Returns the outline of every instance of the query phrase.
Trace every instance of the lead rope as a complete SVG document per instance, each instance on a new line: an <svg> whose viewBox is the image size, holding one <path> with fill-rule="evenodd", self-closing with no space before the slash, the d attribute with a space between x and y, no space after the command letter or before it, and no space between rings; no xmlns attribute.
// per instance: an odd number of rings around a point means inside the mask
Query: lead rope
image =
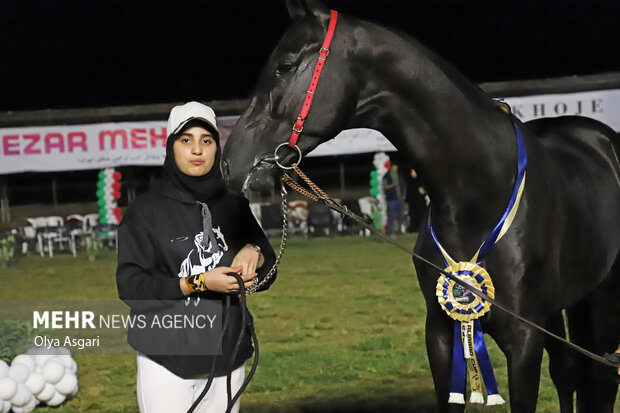
<svg viewBox="0 0 620 413"><path fill-rule="evenodd" d="M288 216L287 191L283 181L281 183L281 210L283 219L282 236L281 234L279 252L272 267L262 280L246 289L247 295L254 293L263 286L268 283L276 272L284 252L286 246L288 234Z"/></svg>
<svg viewBox="0 0 620 413"><path fill-rule="evenodd" d="M232 398L231 383L231 373L228 374L227 379L227 389L228 405L226 413L230 413L236 402L249 384L256 370L259 359L259 346L258 341L250 314L246 302L246 290L244 282L240 275L236 273L228 274L234 277L240 285L239 298L242 315L241 313L242 326L231 357L232 362L236 359L243 335L243 333L246 328L249 330L254 346L254 358L251 369L244 381L242 385Z"/></svg>
<svg viewBox="0 0 620 413"><path fill-rule="evenodd" d="M208 379L202 392L201 393L191 406L187 413L193 413L207 393L213 382L215 375L215 370L217 358L214 357ZM222 346L223 338L228 326L230 317L229 318L230 312L229 313L230 303L230 297L231 296L227 295L225 300L226 316L222 330L222 333L218 341L217 347Z"/></svg>
<svg viewBox="0 0 620 413"><path fill-rule="evenodd" d="M227 400L228 400L226 413L230 413L236 402L249 384L255 373L257 368L259 357L259 344L252 321L246 302L246 290L244 282L240 275L236 273L229 273L229 275L234 277L237 281L240 287L239 298L241 310L241 328L230 359L234 362L235 361L243 334L246 328L249 330L254 347L254 359L250 371L243 381L242 385L233 397L231 389L231 372L227 376ZM213 382L217 357L212 360L211 370L206 384L201 393L191 406L187 413L193 413L196 408L206 395ZM222 330L222 334L218 342L218 348L222 344L224 336L228 327L230 319L230 302L231 298L228 294L225 299L226 311L226 319Z"/></svg>
<svg viewBox="0 0 620 413"><path fill-rule="evenodd" d="M374 235L386 242L396 247L422 262L432 267L467 290L477 295L488 302L519 320L560 341L577 351L597 362L616 368L620 367L620 357L614 354L605 353L604 356L597 355L549 331L535 323L515 313L483 292L456 277L452 277L451 274L430 261L412 251L379 231L347 208L330 197L307 176L299 167L297 163L293 163L289 168L294 170L297 174L308 186L310 191L299 184L284 171L281 179L282 183L289 186L303 195L314 201L319 201L323 203L331 209L354 220L368 230Z"/></svg>

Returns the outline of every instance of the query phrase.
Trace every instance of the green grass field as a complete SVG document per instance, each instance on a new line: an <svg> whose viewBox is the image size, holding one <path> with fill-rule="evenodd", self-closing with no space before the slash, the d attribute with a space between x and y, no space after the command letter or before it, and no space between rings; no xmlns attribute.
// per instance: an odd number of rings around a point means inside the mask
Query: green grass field
<svg viewBox="0 0 620 413"><path fill-rule="evenodd" d="M335 237L331 238L291 238L280 269L278 279L268 292L252 295L249 300L260 342L260 363L257 373L242 399L242 412L435 412L433 385L425 352L424 333L425 306L410 258L400 250L370 238L358 237ZM2 283L0 299L50 300L116 299L114 252L106 251L91 263L83 253L76 258L59 254L53 258L34 256L18 259L7 269L0 272ZM38 408L42 412L138 412L135 396L135 355L77 355L80 392L77 397L58 408ZM547 373L545 357L538 406L538 412L555 412L559 409L556 395ZM501 394L508 400L507 378L505 360L493 341L486 336ZM494 407L468 405L467 412L509 412L508 404ZM414 236L402 235L398 241L413 246Z"/></svg>

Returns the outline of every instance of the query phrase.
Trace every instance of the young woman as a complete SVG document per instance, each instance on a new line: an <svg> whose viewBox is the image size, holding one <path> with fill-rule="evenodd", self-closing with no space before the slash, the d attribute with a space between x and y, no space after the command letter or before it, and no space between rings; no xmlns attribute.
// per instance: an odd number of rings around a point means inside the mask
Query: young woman
<svg viewBox="0 0 620 413"><path fill-rule="evenodd" d="M246 198L228 192L220 171L221 149L215 115L211 108L195 101L172 108L168 122L168 135L164 165L164 177L130 205L119 227L117 281L119 296L131 306L134 316L149 308L150 320L128 330L128 342L137 352L137 394L140 411L144 413L186 412L202 391L213 368L216 376L209 391L195 412L225 412L228 403L227 376L231 382L233 396L244 380L244 363L253 352L248 330L240 327L239 282L228 273L240 273L247 289L265 277L275 261L275 255L263 232L253 216ZM180 324L163 324L157 315L165 313ZM260 289L266 289L275 278L275 273ZM192 324L188 314L203 323ZM232 411L237 412L240 406L237 401ZM229 319L222 324L221 317ZM170 307L162 303L173 303Z"/></svg>

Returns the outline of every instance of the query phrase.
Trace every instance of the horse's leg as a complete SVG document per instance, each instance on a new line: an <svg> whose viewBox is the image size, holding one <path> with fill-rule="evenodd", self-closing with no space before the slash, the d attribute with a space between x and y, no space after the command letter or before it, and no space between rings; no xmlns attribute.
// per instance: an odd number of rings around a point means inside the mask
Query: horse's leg
<svg viewBox="0 0 620 413"><path fill-rule="evenodd" d="M576 387L576 379L573 375L573 370L575 366L575 354L568 346L549 336L545 336L545 347L549 356L549 370L551 378L556 388L560 403L560 413L573 413L573 397ZM545 325L546 329L561 337L566 338L566 332L564 320L561 310L550 316Z"/></svg>
<svg viewBox="0 0 620 413"><path fill-rule="evenodd" d="M425 334L427 354L434 384L438 407L437 412L444 413L450 412L463 413L466 405L448 403L451 385L452 355L454 332L454 321L441 309L436 297L436 282L438 274L426 264L414 260L420 286L426 302L426 317ZM415 247L415 252L422 256L439 261L438 251L428 231L428 227L422 226ZM428 215L424 216L423 221L428 219Z"/></svg>
<svg viewBox="0 0 620 413"><path fill-rule="evenodd" d="M569 309L568 314L570 335L573 342L597 354L610 353L616 350L620 341L620 301L618 297L620 290L620 261L617 260L607 280L583 300ZM580 354L576 356L577 366L575 373L577 380L577 410L581 413L612 413L614 409L614 403L618 389L616 381L616 369L591 360Z"/></svg>
<svg viewBox="0 0 620 413"><path fill-rule="evenodd" d="M426 330L426 348L433 379L438 407L438 412L463 413L466 405L448 403L451 383L452 352L454 332L454 321L439 309L439 305L436 302L431 304L431 308L427 307Z"/></svg>
<svg viewBox="0 0 620 413"><path fill-rule="evenodd" d="M493 315L492 328L492 335L496 342L507 358L510 404L512 413L535 413L540 380L540 375L544 341L543 334L537 330L527 326L518 320L504 313L497 312ZM531 314L526 318L536 321Z"/></svg>

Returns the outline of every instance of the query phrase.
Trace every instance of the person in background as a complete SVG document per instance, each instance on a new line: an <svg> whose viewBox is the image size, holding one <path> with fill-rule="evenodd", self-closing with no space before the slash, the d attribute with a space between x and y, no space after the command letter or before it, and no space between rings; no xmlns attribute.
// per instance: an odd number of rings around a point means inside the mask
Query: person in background
<svg viewBox="0 0 620 413"><path fill-rule="evenodd" d="M406 201L408 205L409 217L409 224L407 228L407 232L418 232L423 214L426 207L426 203L424 197L426 193L424 188L421 184L416 171L412 167L409 176L406 180L407 184L407 190Z"/></svg>
<svg viewBox="0 0 620 413"><path fill-rule="evenodd" d="M387 206L387 234L401 233L402 231L404 220L404 201L406 197L407 190L405 181L398 171L399 168L397 164L391 163L389 171L384 175L382 185L386 200Z"/></svg>
<svg viewBox="0 0 620 413"><path fill-rule="evenodd" d="M266 276L275 261L274 251L251 212L248 201L241 196L228 192L220 170L221 148L215 114L211 108L198 102L190 102L173 108L168 119L166 153L163 179L154 183L149 191L136 199L129 207L119 227L118 238L118 262L116 278L119 297L130 305L133 315L147 303L151 307L161 308L160 302L173 302L186 313L204 315L204 311L215 308L229 320L227 327L214 332L213 327L166 329L149 331L131 328L128 333L128 342L137 352L137 395L140 412L157 413L186 412L202 392L212 371L215 378L195 412L221 413L227 410L227 380L230 380L232 395L236 393L245 379L244 363L253 353L249 330L239 322L241 311L239 298L240 284L230 273L240 273L246 288L255 288ZM219 349L211 353L200 351L208 346ZM274 274L260 289L266 289L275 278ZM239 412L238 400L231 412Z"/></svg>

